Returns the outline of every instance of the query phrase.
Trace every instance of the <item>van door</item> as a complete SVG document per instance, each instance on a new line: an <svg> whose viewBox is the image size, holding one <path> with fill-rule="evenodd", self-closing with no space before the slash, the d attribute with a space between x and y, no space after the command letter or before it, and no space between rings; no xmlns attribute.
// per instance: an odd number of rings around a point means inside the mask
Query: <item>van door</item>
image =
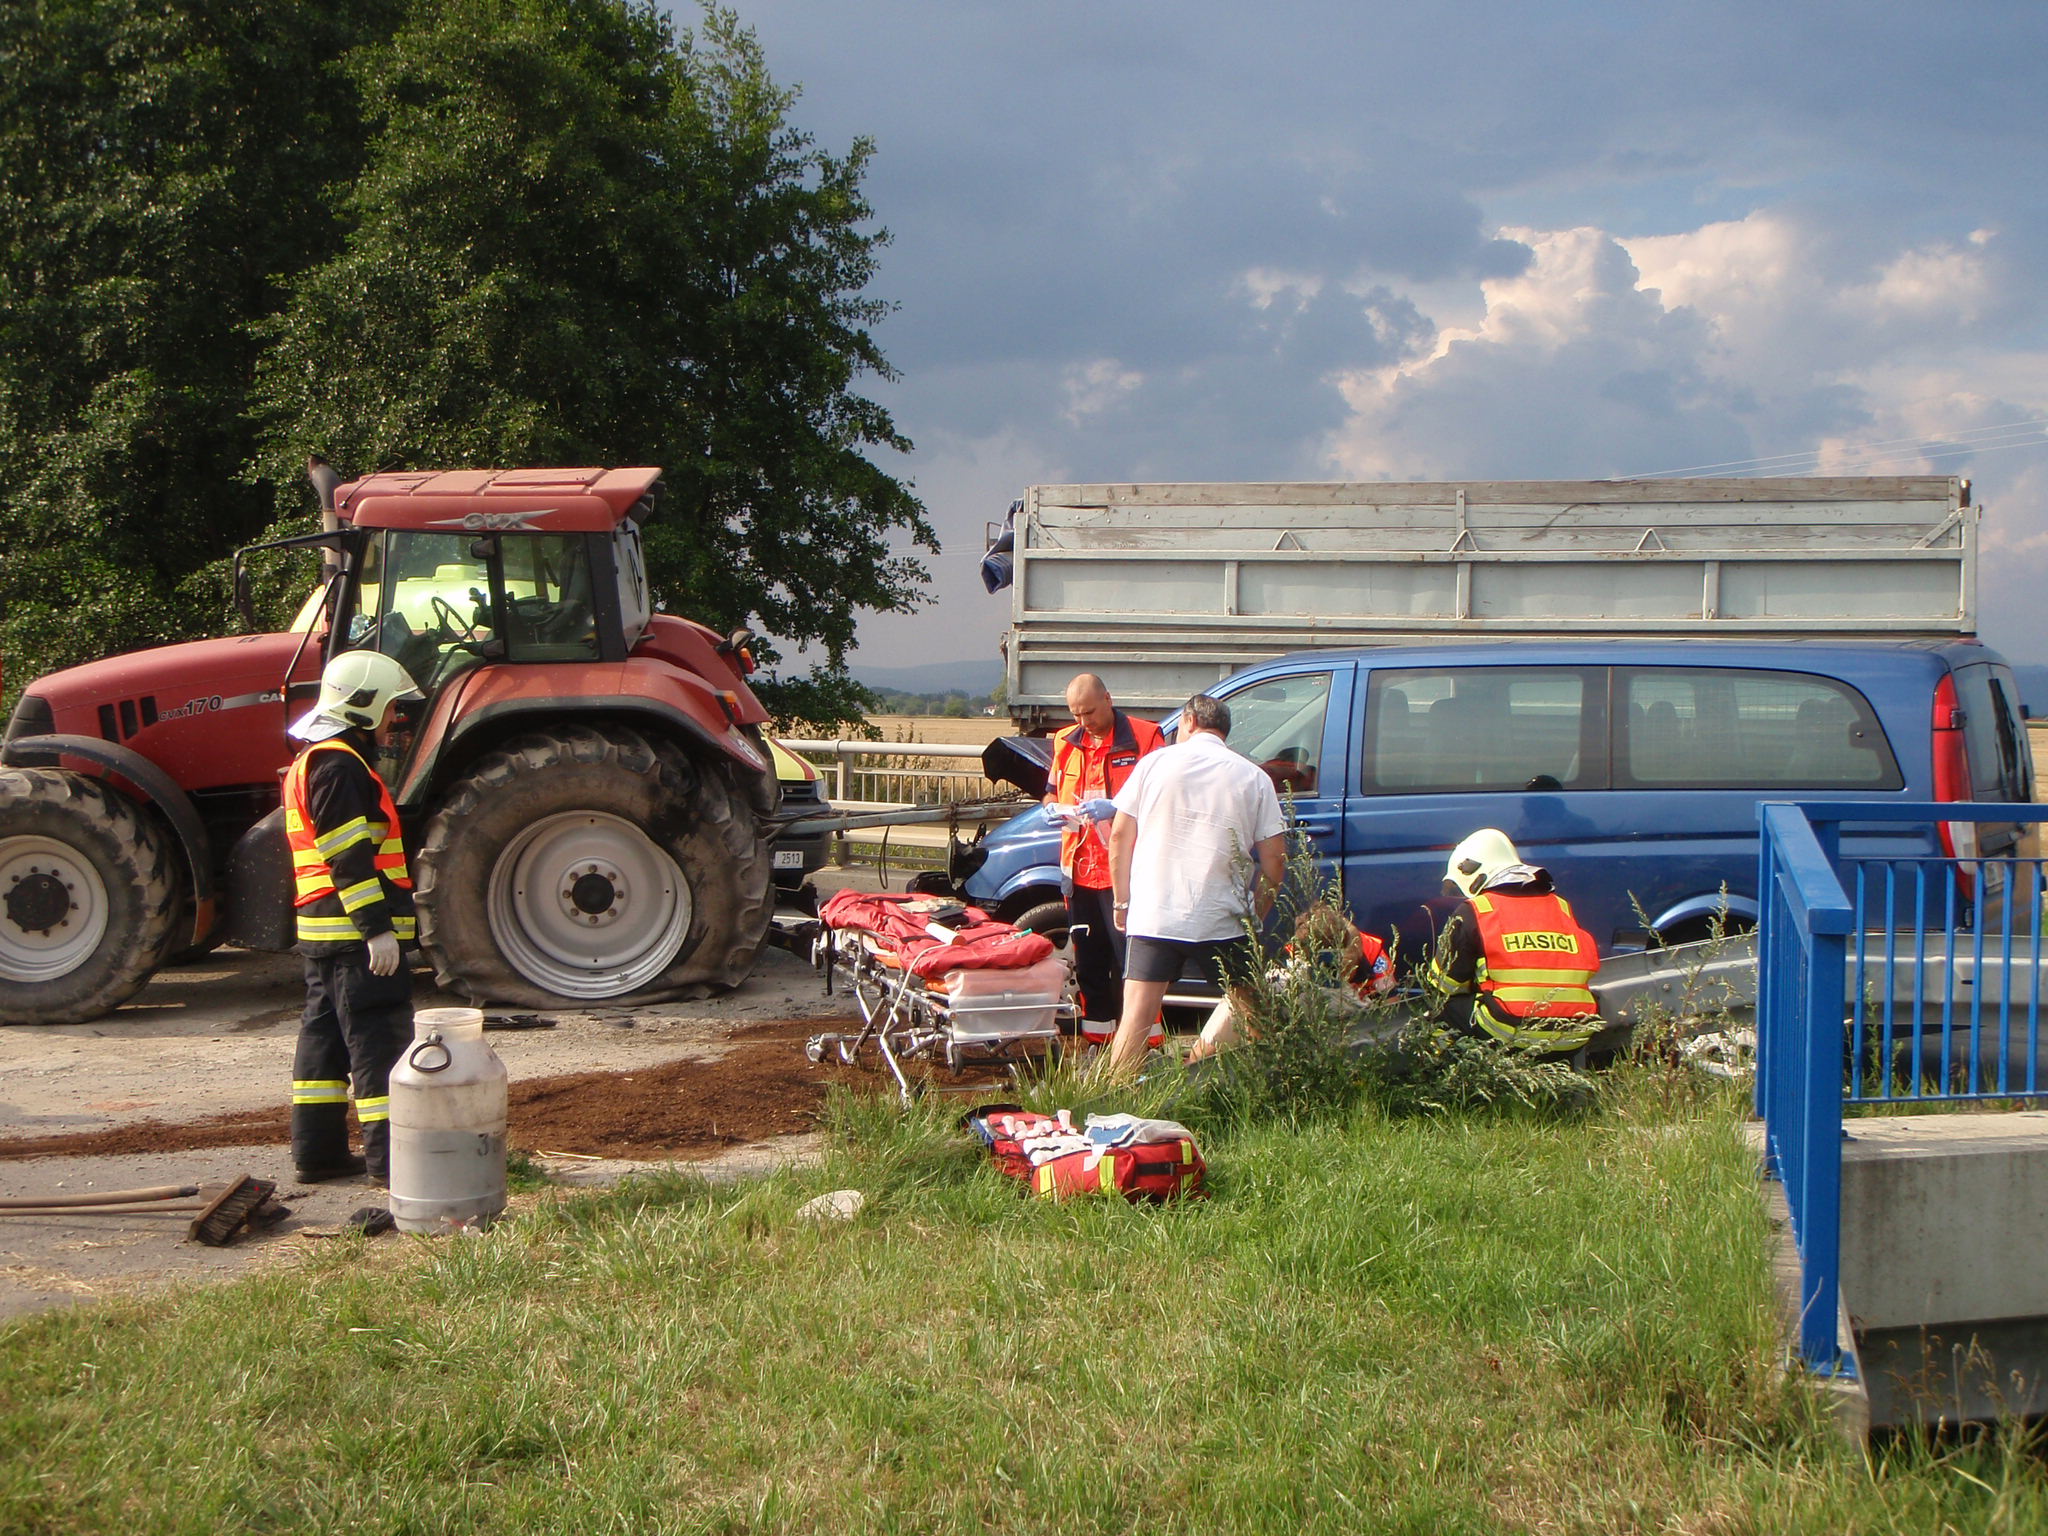
<svg viewBox="0 0 2048 1536"><path fill-rule="evenodd" d="M1607 783L1606 668L1594 666L1439 665L1416 667L1362 667L1354 691L1351 734L1361 747L1344 813L1344 889L1354 917L1365 930L1391 940L1398 929L1404 969L1425 951L1453 906L1441 883L1449 851L1472 831L1493 826L1507 834L1531 863L1563 863L1599 832L1583 807ZM1584 920L1578 891L1570 895Z"/></svg>
<svg viewBox="0 0 2048 1536"><path fill-rule="evenodd" d="M1862 799L1904 790L1904 776L1870 700L1845 681L1818 673L1705 665L1617 666L1613 685L1613 787L1607 812L1626 838L1605 851L1627 893L1629 906L1641 909L1631 927L1656 929L1668 939L1698 937L1710 925L1724 885L1733 915L1754 911L1760 800ZM1859 853L1901 856L1926 851L1919 829L1874 825L1853 830Z"/></svg>
<svg viewBox="0 0 2048 1536"><path fill-rule="evenodd" d="M1345 723L1349 718L1354 662L1337 665L1304 665L1301 670L1278 674L1266 672L1240 688L1215 691L1232 712L1228 744L1266 770L1316 854L1319 864L1341 879L1344 792L1349 776L1349 750Z"/></svg>

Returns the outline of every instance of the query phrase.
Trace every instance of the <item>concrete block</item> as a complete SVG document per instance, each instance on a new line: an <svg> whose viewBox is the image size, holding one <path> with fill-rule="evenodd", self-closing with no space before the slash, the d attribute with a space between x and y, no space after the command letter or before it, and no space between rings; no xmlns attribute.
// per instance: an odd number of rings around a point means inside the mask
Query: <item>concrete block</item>
<svg viewBox="0 0 2048 1536"><path fill-rule="evenodd" d="M1858 1334L1952 1323L2048 1317L2048 1111L1859 1118L1847 1122L1842 1169L1842 1296Z"/></svg>

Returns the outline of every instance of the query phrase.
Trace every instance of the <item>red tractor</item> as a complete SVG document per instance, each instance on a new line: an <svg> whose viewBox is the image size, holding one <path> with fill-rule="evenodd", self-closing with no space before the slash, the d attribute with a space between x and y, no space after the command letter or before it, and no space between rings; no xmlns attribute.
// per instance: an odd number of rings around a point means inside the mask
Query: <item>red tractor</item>
<svg viewBox="0 0 2048 1536"><path fill-rule="evenodd" d="M638 531L655 504L657 469L546 469L379 474L342 485L316 460L325 531L254 548L320 547L326 580L291 631L198 641L124 655L43 677L21 697L0 747L0 1023L67 1023L98 1016L132 995L161 964L227 942L280 951L292 945L290 869L283 842L279 776L294 755L284 726L311 705L323 663L346 649L372 647L402 662L425 694L384 773L403 812L425 951L441 984L477 1000L553 1007L699 995L745 978L768 932L777 792L743 629L728 636L652 610Z"/></svg>

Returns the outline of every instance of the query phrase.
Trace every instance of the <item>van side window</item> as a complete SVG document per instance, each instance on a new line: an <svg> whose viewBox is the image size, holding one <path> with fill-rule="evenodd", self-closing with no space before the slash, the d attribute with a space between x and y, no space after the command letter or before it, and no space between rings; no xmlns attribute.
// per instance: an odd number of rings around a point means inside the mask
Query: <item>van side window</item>
<svg viewBox="0 0 2048 1536"><path fill-rule="evenodd" d="M1455 667L1411 670L1375 670L1368 688L1363 785L1365 794L1476 791L1551 791L1597 787L1606 769L1604 761L1587 762L1582 747L1587 715L1587 674L1572 668Z"/></svg>
<svg viewBox="0 0 2048 1536"><path fill-rule="evenodd" d="M1617 670L1615 781L1617 788L1715 788L1896 789L1904 784L1890 747L1867 701L1852 687L1812 674L1702 667Z"/></svg>
<svg viewBox="0 0 2048 1536"><path fill-rule="evenodd" d="M1232 718L1228 744L1263 768L1281 792L1307 796L1318 793L1325 720L1333 675L1325 671L1267 680L1226 697Z"/></svg>

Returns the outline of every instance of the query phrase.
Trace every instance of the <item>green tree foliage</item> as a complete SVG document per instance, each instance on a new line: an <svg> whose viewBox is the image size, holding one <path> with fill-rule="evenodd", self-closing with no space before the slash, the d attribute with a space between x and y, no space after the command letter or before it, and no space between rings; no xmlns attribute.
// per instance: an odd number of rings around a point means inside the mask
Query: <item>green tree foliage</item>
<svg viewBox="0 0 2048 1536"><path fill-rule="evenodd" d="M679 38L652 7L605 0L438 0L420 4L389 42L360 50L348 63L375 131L366 168L344 205L351 229L340 254L294 279L290 306L270 324L257 387L269 414L264 471L282 489L310 448L350 470L462 463L650 463L666 467L664 504L646 539L655 591L672 608L722 628L746 623L842 662L859 610L907 609L917 601L923 566L890 548L890 534L936 549L918 501L865 454L909 449L884 410L852 391L858 375L890 372L868 329L886 308L864 294L882 241L859 189L870 146L830 156L788 122L791 94L772 85L755 41L726 12L710 11L698 36ZM827 720L858 707L858 693L817 678L763 689L782 713Z"/></svg>
<svg viewBox="0 0 2048 1536"><path fill-rule="evenodd" d="M789 122L792 94L771 82L757 45L728 12L712 10L692 35L643 0L27 0L0 11L0 586L10 687L48 668L147 643L218 631L226 621L220 558L250 538L312 526L303 461L318 450L345 472L487 464L662 464L668 492L647 540L658 598L720 628L745 623L826 657L832 671L763 689L782 712L825 720L857 712L865 698L838 670L860 611L913 607L935 539L913 494L867 457L909 449L886 412L854 390L860 375L891 376L869 329L887 308L866 294L884 240L860 189L871 146L829 155Z"/></svg>
<svg viewBox="0 0 2048 1536"><path fill-rule="evenodd" d="M0 9L0 605L11 692L42 670L220 627L224 605L193 572L263 529L271 513L264 494L239 478L255 447L246 398L258 348L246 322L282 305L278 274L300 270L335 249L342 231L326 189L355 176L363 145L352 89L334 89L327 74L335 57L389 26L389 0L12 0Z"/></svg>

